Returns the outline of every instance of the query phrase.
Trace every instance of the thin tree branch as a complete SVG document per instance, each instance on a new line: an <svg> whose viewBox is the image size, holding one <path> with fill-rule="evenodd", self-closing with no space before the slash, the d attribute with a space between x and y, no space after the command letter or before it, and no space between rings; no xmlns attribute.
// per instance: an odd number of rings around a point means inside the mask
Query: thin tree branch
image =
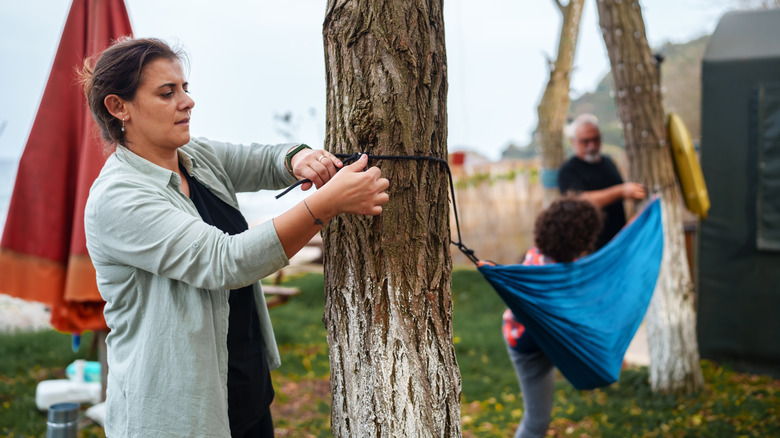
<svg viewBox="0 0 780 438"><path fill-rule="evenodd" d="M553 0L556 5L562 14L565 14L565 10L567 6L565 6L559 1L561 0Z"/></svg>

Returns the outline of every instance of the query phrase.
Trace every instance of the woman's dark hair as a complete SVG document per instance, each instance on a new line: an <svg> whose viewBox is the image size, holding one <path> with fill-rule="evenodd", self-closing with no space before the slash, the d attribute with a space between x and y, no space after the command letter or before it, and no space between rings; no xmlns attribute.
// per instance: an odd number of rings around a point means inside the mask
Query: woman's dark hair
<svg viewBox="0 0 780 438"><path fill-rule="evenodd" d="M570 262L587 252L591 252L597 237L602 227L602 216L600 211L589 201L572 197L566 197L555 200L536 219L534 229L535 244L541 253L553 259L557 262Z"/></svg>
<svg viewBox="0 0 780 438"><path fill-rule="evenodd" d="M111 115L104 103L105 98L112 94L129 101L133 99L141 83L143 71L146 65L158 59L178 60L186 63L186 57L182 49L174 49L162 40L150 38L136 39L128 38L117 41L100 54L92 67L90 58L85 60L83 68L80 73L81 81L89 108L96 123L100 129L102 137L111 145L124 141L124 133L121 129L123 123Z"/></svg>

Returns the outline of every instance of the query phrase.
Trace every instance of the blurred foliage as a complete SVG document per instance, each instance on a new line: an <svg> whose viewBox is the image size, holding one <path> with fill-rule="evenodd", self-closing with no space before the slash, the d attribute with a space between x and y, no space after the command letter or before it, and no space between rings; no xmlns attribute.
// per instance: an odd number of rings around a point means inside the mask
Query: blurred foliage
<svg viewBox="0 0 780 438"><path fill-rule="evenodd" d="M630 367L622 372L619 382L599 390L577 391L558 374L551 428L548 437L761 437L780 436L780 381L769 377L735 372L727 366L704 360L702 366L706 384L702 392L690 395L656 395L649 389L647 367ZM455 348L462 376L462 396L461 417L464 437L510 437L523 415L522 396L501 335L501 315L505 306L481 275L472 268L454 271L452 283ZM302 289L302 293L271 313L282 357L282 368L271 372L277 397L272 407L277 437L330 437L330 407L328 352L325 326L322 321L324 302L323 275L315 273L290 278L282 284ZM77 353L70 351L70 336L50 331L32 333L0 334L0 437L45 437L46 416L35 408L34 397L36 385L41 380L64 377L64 368L76 358L94 359L86 337ZM103 430L85 419L80 428L80 437L103 437Z"/></svg>
<svg viewBox="0 0 780 438"><path fill-rule="evenodd" d="M518 175L529 174L531 183L536 182L539 172L537 168L531 166L523 168L513 168L505 172L492 174L488 172L479 172L467 175L458 176L454 183L456 188L461 189L479 186L485 183L492 185L497 182L502 181L512 181L516 179Z"/></svg>

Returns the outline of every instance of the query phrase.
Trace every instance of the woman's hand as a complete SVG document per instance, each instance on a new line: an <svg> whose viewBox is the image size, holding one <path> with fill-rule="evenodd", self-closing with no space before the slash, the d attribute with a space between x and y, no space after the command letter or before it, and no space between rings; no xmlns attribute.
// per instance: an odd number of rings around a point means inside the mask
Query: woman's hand
<svg viewBox="0 0 780 438"><path fill-rule="evenodd" d="M318 189L332 178L343 165L341 161L331 153L324 150L303 149L292 157L290 162L294 176L300 180L305 179L309 179L312 183L305 183L301 185L302 190L307 190L311 188L313 183Z"/></svg>
<svg viewBox="0 0 780 438"><path fill-rule="evenodd" d="M324 224L337 215L342 213L362 215L378 215L382 213L384 204L388 202L389 197L386 191L389 186L389 181L381 176L381 170L375 166L363 171L368 163L368 156L364 154L355 162L343 168L335 174L335 162L331 160L332 154L322 159L322 151L312 151L299 158L303 164L299 164L306 173L311 172L316 165L311 161L319 161L322 165L319 170L328 168L327 178L328 184L322 183L317 190L294 208L274 219L274 226L286 255L290 257L299 251ZM339 161L339 167L344 165Z"/></svg>
<svg viewBox="0 0 780 438"><path fill-rule="evenodd" d="M331 183L338 192L335 193L337 205L340 204L340 213L367 215L378 215L382 213L383 209L382 205L389 201L389 196L386 191L389 186L389 180L381 176L381 170L377 167L371 167L363 172L368 162L368 156L364 153L358 160L340 171L333 179Z"/></svg>
<svg viewBox="0 0 780 438"><path fill-rule="evenodd" d="M363 171L368 162L368 156L363 154L358 160L342 169L325 185L319 189L317 193L309 198L311 209L322 213L326 220L342 213L365 215L380 215L383 210L382 205L388 202L389 197L385 190L389 187L389 181L381 176L381 170L375 166Z"/></svg>

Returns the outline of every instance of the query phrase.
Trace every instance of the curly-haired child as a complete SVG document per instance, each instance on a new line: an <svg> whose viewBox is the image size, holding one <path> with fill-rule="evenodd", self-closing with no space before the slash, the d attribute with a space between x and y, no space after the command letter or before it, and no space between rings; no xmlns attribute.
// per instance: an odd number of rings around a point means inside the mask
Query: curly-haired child
<svg viewBox="0 0 780 438"><path fill-rule="evenodd" d="M598 209L589 201L571 197L564 197L552 202L536 219L534 229L534 240L536 246L528 250L523 261L523 265L540 265L571 262L587 254L593 250L596 239L602 227L602 216ZM515 433L514 438L544 437L549 426L553 402L554 386L554 366L509 308L503 314L503 332L509 355L515 367L524 400L524 412L522 420Z"/></svg>

